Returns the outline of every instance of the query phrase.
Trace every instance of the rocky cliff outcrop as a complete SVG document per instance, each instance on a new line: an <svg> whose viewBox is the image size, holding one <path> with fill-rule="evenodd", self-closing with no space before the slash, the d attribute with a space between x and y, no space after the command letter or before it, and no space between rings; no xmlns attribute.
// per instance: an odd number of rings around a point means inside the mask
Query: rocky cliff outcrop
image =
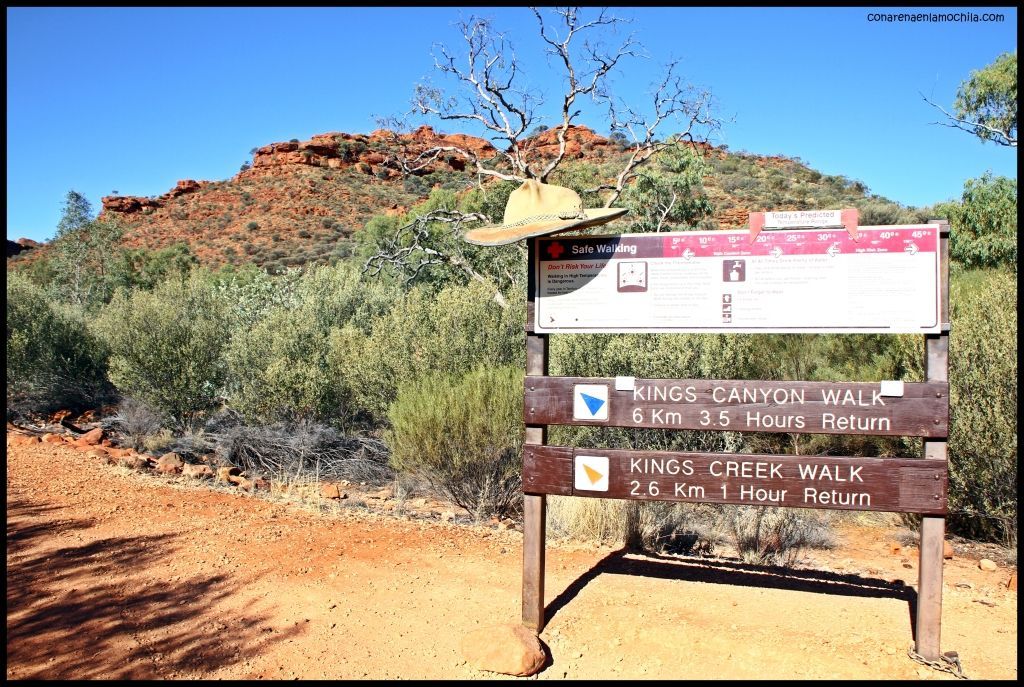
<svg viewBox="0 0 1024 687"><path fill-rule="evenodd" d="M240 172L239 177L254 177L276 172L276 168L297 165L338 169L353 167L366 174L375 174L383 179L400 176L400 164L396 161L399 155L411 159L432 148L445 147L459 147L485 158L494 155L495 149L487 140L461 134L438 134L429 126L422 126L411 133L402 135L382 128L368 135L333 132L315 135L310 140L273 143L256 149L250 169ZM465 162L459 157L448 155L419 171L424 174L444 168L461 172Z"/></svg>
<svg viewBox="0 0 1024 687"><path fill-rule="evenodd" d="M105 196L101 200L103 210L122 214L130 214L140 212L151 212L158 208L164 207L168 201L188 193L194 193L211 182L187 179L178 181L175 187L166 193L155 198L132 196Z"/></svg>

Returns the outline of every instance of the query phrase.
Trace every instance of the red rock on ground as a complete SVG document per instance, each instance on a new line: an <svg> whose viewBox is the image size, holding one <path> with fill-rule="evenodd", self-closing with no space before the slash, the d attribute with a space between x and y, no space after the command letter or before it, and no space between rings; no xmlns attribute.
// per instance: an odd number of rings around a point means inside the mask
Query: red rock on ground
<svg viewBox="0 0 1024 687"><path fill-rule="evenodd" d="M340 499L345 498L342 493L338 485L334 483L322 483L320 489L320 494L322 498L329 499Z"/></svg>
<svg viewBox="0 0 1024 687"><path fill-rule="evenodd" d="M217 468L217 482L230 482L232 476L237 476L240 472L240 468L233 466L228 466L224 467Z"/></svg>
<svg viewBox="0 0 1024 687"><path fill-rule="evenodd" d="M188 464L183 466L181 471L183 476L193 478L202 479L214 476L214 471L207 465L196 465Z"/></svg>
<svg viewBox="0 0 1024 687"><path fill-rule="evenodd" d="M149 467L149 461L144 456L138 455L128 455L117 460L118 465L134 470L143 470Z"/></svg>
<svg viewBox="0 0 1024 687"><path fill-rule="evenodd" d="M528 676L537 673L543 666L546 660L546 653L537 636L531 631L519 624L509 623L483 628L469 633L463 638L461 646L462 654L470 664L479 669L517 676Z"/></svg>
<svg viewBox="0 0 1024 687"><path fill-rule="evenodd" d="M104 433L102 428L97 427L80 436L77 441L89 445L95 445L100 444L104 437Z"/></svg>
<svg viewBox="0 0 1024 687"><path fill-rule="evenodd" d="M156 467L157 471L166 474L177 474L182 472L184 462L178 454L174 452L169 452L162 455L157 462Z"/></svg>

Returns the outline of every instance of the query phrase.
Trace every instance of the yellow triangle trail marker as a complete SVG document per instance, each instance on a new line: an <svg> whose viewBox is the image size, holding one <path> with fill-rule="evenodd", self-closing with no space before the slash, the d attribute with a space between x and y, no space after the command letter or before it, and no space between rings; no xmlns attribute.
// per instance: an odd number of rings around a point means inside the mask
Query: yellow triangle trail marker
<svg viewBox="0 0 1024 687"><path fill-rule="evenodd" d="M574 490L607 492L609 487L609 460L607 456L592 456L576 455L574 462Z"/></svg>

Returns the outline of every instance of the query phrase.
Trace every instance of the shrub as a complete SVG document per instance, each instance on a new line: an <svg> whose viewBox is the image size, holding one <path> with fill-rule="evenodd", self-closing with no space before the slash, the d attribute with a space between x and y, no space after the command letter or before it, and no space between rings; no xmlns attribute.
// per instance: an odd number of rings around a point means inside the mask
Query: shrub
<svg viewBox="0 0 1024 687"><path fill-rule="evenodd" d="M350 326L333 332L331 337L330 370L345 380L359 409L368 412L378 424L385 421L389 405L395 401L400 380L413 381L433 371L458 376L480 364L499 365L512 364L522 370L525 363L523 326L525 303L521 292L510 296L509 306L504 308L494 302L494 286L474 282L466 286L451 286L436 293L423 287L415 287L401 300L397 300L388 312L372 320L360 319L361 327Z"/></svg>
<svg viewBox="0 0 1024 687"><path fill-rule="evenodd" d="M723 509L724 519L734 540L734 544L741 558L748 563L789 567L797 561L801 551L806 547L827 548L834 545L829 526L830 512L817 510L748 506L730 506Z"/></svg>
<svg viewBox="0 0 1024 687"><path fill-rule="evenodd" d="M246 228L251 231L256 231L259 227L259 223L255 221L251 221L246 224Z"/></svg>
<svg viewBox="0 0 1024 687"><path fill-rule="evenodd" d="M229 335L229 324L223 303L216 296L211 286L195 276L186 282L166 281L151 291L119 292L96 321L96 328L110 349L110 377L120 390L149 404L179 425L190 426L218 402L225 373L222 352Z"/></svg>
<svg viewBox="0 0 1024 687"><path fill-rule="evenodd" d="M397 398L387 412L392 425L387 439L392 451L391 463L397 469L424 476L435 489L477 518L492 514L502 516L520 506L519 496L521 492L520 454L524 430L522 416L523 373L519 367L504 366L495 368L478 368L461 378L450 374L433 374L401 387Z"/></svg>
<svg viewBox="0 0 1024 687"><path fill-rule="evenodd" d="M635 537L634 548L663 553L711 554L720 538L715 526L719 515L720 507L709 504L676 503L655 501L641 502L607 499L550 496L548 502L548 522L552 536L563 537L603 545L630 544L627 540L630 535ZM637 522L631 527L628 523L631 510L635 511Z"/></svg>
<svg viewBox="0 0 1024 687"><path fill-rule="evenodd" d="M386 462L386 449L378 440L346 437L334 429L314 422L301 421L296 423L279 423L267 426L252 427L237 423L217 428L208 435L213 441L218 458L226 464L239 466L252 475L266 475L282 481L322 480L346 480L375 484L380 484L393 479L393 471Z"/></svg>
<svg viewBox="0 0 1024 687"><path fill-rule="evenodd" d="M242 290L245 326L239 327L225 355L230 369L228 395L231 404L249 419L267 422L304 418L347 424L358 419L359 410L350 400L345 376L330 368L330 334L352 320L368 330L372 319L387 312L394 294L383 285L362 283L356 265L343 264L336 267L312 269L301 279L294 275L286 292L274 293L279 280L261 279L251 288ZM340 367L348 361L336 361Z"/></svg>
<svg viewBox="0 0 1024 687"><path fill-rule="evenodd" d="M993 177L989 172L979 179L971 179L966 182L961 202L942 205L938 210L947 214L951 224L950 243L950 258L967 267L998 267L1015 271L1017 267L1017 185L1015 180L1004 177Z"/></svg>
<svg viewBox="0 0 1024 687"><path fill-rule="evenodd" d="M231 404L248 418L269 421L278 419L304 417L316 418L329 414L336 404L331 382L325 370L326 335L315 330L315 318L309 309L290 310L279 307L249 329L240 330L226 349L225 356L230 372L228 398Z"/></svg>
<svg viewBox="0 0 1024 687"><path fill-rule="evenodd" d="M1015 546L1017 526L1017 288L1014 274L994 271L975 271L956 276L951 282L950 385L949 490L950 530L966 536Z"/></svg>
<svg viewBox="0 0 1024 687"><path fill-rule="evenodd" d="M162 427L162 421L161 414L145 403L129 397L125 397L118 406L117 412L112 419L112 424L124 434L127 445L138 450L143 449L147 440L159 433Z"/></svg>
<svg viewBox="0 0 1024 687"><path fill-rule="evenodd" d="M6 292L7 334L7 404L9 409L28 412L35 411L42 412L63 408L78 410L95 406L107 398L112 388L106 378L107 353L101 342L89 332L82 317L71 309L49 301L44 291L17 272L8 272Z"/></svg>

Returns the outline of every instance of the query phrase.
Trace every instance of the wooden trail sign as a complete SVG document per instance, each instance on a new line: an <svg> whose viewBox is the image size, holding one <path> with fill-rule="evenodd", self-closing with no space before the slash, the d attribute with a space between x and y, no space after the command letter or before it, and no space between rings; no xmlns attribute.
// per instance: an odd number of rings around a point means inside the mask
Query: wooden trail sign
<svg viewBox="0 0 1024 687"><path fill-rule="evenodd" d="M527 359L525 380L523 624L539 632L545 623L544 576L547 495L902 512L922 514L915 630L915 652L931 661L940 656L942 557L948 482L947 443L949 416L948 363L948 224L941 220L915 226L857 227L854 215L838 213L845 228L759 232L717 232L531 239L528 243ZM917 333L925 336L925 382L779 382L763 380L686 380L548 376L548 334L561 332L876 333ZM922 459L661 452L546 446L549 424L700 430L924 436ZM785 225L784 218L770 217L771 223ZM820 222L837 223L824 212Z"/></svg>
<svg viewBox="0 0 1024 687"><path fill-rule="evenodd" d="M912 459L896 459L748 454L728 454L638 451L547 446L527 446L523 453L524 492L571 496L827 509L945 514L947 510L947 465Z"/></svg>
<svg viewBox="0 0 1024 687"><path fill-rule="evenodd" d="M527 376L525 385L524 417L526 424L600 425L672 429L886 435L944 437L948 434L948 383L905 383L787 382L720 380L551 377Z"/></svg>

